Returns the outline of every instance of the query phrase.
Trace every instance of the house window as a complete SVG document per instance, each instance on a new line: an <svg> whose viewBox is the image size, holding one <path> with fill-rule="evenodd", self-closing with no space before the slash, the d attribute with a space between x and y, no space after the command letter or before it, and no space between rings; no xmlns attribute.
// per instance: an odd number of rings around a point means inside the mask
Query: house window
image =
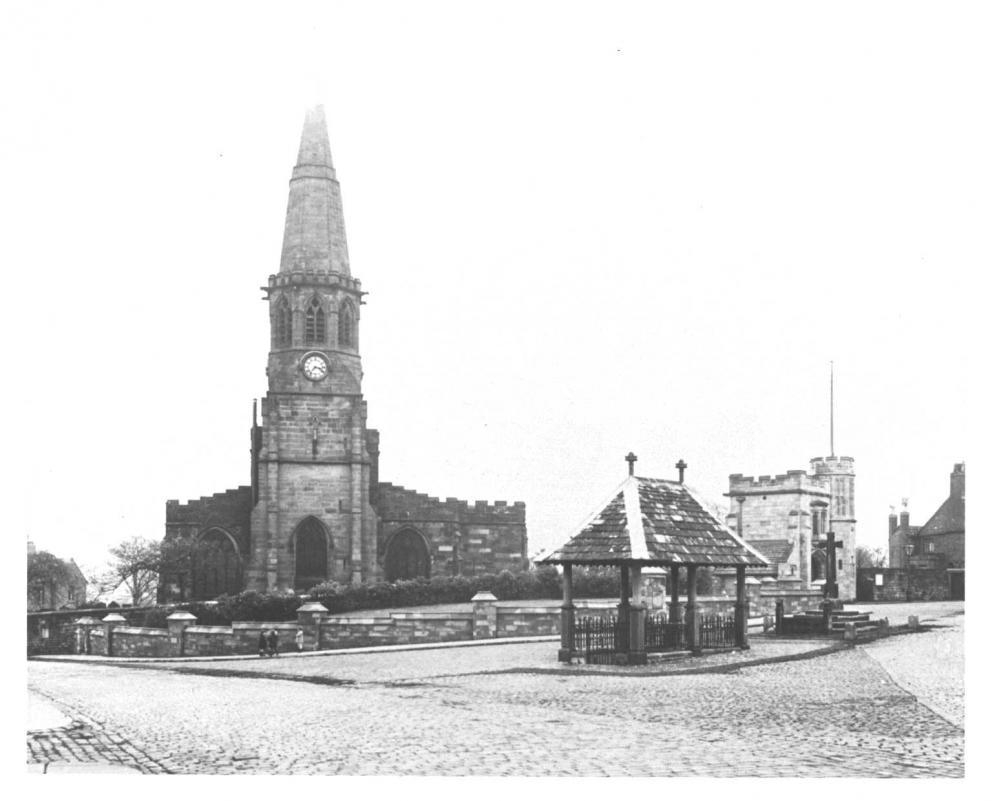
<svg viewBox="0 0 999 801"><path fill-rule="evenodd" d="M875 575L875 585L879 587L883 586L884 580L883 582L884 576L880 572Z"/></svg>
<svg viewBox="0 0 999 801"><path fill-rule="evenodd" d="M314 296L310 302L306 311L305 344L324 344L326 337L326 328L325 313L322 308L322 304L318 296Z"/></svg>
<svg viewBox="0 0 999 801"><path fill-rule="evenodd" d="M931 541L927 544L928 553L929 552L934 552L935 550L935 542Z"/></svg>
<svg viewBox="0 0 999 801"><path fill-rule="evenodd" d="M843 568L843 564L842 559L839 559L838 562L838 570L842 570Z"/></svg>

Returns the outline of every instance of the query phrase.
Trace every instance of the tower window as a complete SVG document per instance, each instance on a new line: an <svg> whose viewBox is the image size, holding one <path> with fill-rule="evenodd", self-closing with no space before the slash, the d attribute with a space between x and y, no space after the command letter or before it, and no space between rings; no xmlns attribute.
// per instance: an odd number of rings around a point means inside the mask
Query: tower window
<svg viewBox="0 0 999 801"><path fill-rule="evenodd" d="M322 308L322 303L318 297L314 296L310 302L306 311L305 340L305 344L321 344L325 343L326 337L326 327L325 314Z"/></svg>
<svg viewBox="0 0 999 801"><path fill-rule="evenodd" d="M286 347L291 345L292 341L292 312L287 297L282 297L278 304L275 320L274 329L275 345L279 347Z"/></svg>
<svg viewBox="0 0 999 801"><path fill-rule="evenodd" d="M352 304L345 300L341 305L339 313L338 328L338 342L341 347L356 347L356 317Z"/></svg>

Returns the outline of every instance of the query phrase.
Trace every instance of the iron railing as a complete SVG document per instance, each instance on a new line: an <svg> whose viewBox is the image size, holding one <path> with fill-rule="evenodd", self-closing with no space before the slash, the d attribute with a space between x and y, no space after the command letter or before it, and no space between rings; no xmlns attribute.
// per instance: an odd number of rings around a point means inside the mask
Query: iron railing
<svg viewBox="0 0 999 801"><path fill-rule="evenodd" d="M627 632L622 627L627 625L627 620L623 624L618 617L580 617L575 619L572 634L572 647L574 652L582 654L587 664L614 664L614 655L626 652ZM688 624L680 622L671 622L666 614L647 616L644 627L646 652L660 652L686 650L690 648ZM700 647L705 648L734 647L736 643L736 627L735 618L716 615L699 618Z"/></svg>
<svg viewBox="0 0 999 801"><path fill-rule="evenodd" d="M736 645L736 627L734 617L724 617L720 615L702 617L700 624L700 644L702 648L729 647Z"/></svg>
<svg viewBox="0 0 999 801"><path fill-rule="evenodd" d="M687 641L687 627L681 622L670 622L668 615L662 614L658 615L649 615L645 622L645 646L647 651L653 652L677 650L684 650L688 648Z"/></svg>
<svg viewBox="0 0 999 801"><path fill-rule="evenodd" d="M615 654L623 651L626 637L618 617L582 617L576 619L573 629L573 651L583 653L587 664L613 664Z"/></svg>

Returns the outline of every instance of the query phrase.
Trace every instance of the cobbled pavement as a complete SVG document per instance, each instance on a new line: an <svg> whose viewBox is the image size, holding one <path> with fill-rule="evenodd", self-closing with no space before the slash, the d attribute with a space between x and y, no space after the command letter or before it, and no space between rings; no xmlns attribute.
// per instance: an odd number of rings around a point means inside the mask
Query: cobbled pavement
<svg viewBox="0 0 999 801"><path fill-rule="evenodd" d="M807 660L759 665L728 672L693 675L621 675L609 672L532 672L522 667L553 662L553 642L326 658L323 671L314 667L323 657L228 664L310 676L349 683L322 684L267 677L233 678L216 662L219 675L84 664L29 662L29 687L60 705L102 758L113 752L145 772L198 773L303 773L356 775L670 776L959 777L964 775L963 686L963 615L950 615L941 629L896 637ZM37 742L37 733L29 737L29 762L59 757ZM66 731L48 740L66 748L82 739Z"/></svg>

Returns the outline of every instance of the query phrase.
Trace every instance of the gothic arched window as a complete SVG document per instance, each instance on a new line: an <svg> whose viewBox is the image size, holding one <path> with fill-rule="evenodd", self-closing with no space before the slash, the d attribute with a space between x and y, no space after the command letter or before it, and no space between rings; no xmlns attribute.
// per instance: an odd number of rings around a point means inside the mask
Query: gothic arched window
<svg viewBox="0 0 999 801"><path fill-rule="evenodd" d="M326 322L321 300L318 296L313 296L306 310L305 339L305 344L324 344L326 339Z"/></svg>
<svg viewBox="0 0 999 801"><path fill-rule="evenodd" d="M353 306L350 301L346 300L340 306L338 325L338 342L341 347L356 347L356 316Z"/></svg>
<svg viewBox="0 0 999 801"><path fill-rule="evenodd" d="M274 330L276 347L286 347L292 345L292 311L289 303L287 297L282 297L278 303L275 318Z"/></svg>

